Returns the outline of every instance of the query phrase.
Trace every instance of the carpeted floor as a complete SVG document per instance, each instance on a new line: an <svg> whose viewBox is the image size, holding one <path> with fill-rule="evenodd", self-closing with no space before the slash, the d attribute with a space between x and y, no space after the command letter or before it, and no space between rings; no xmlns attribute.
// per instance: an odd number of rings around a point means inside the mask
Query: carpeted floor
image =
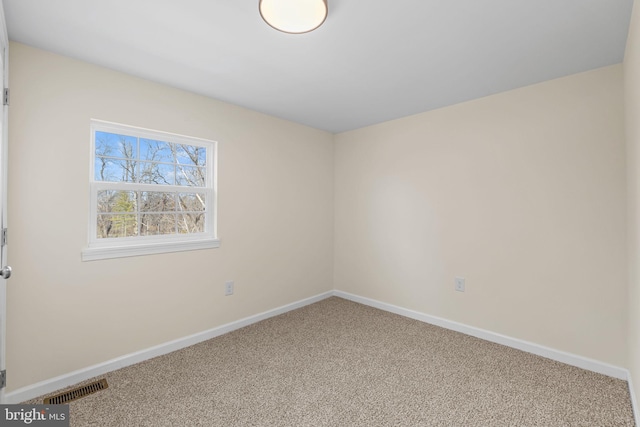
<svg viewBox="0 0 640 427"><path fill-rule="evenodd" d="M634 426L633 415L626 382L597 374L341 299L333 297L315 304L278 316L182 350L107 374L109 388L69 404L72 426L480 426Z"/></svg>

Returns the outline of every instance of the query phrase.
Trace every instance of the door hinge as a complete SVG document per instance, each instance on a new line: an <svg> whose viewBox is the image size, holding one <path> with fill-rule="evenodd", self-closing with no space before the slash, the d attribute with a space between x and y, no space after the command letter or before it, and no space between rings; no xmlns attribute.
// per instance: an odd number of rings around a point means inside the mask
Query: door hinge
<svg viewBox="0 0 640 427"><path fill-rule="evenodd" d="M9 88L4 88L3 93L3 105L9 105L9 102L10 92Z"/></svg>
<svg viewBox="0 0 640 427"><path fill-rule="evenodd" d="M8 229L4 227L0 233L0 246L4 246L8 244Z"/></svg>
<svg viewBox="0 0 640 427"><path fill-rule="evenodd" d="M6 386L6 370L1 370L0 373L0 388L5 388Z"/></svg>

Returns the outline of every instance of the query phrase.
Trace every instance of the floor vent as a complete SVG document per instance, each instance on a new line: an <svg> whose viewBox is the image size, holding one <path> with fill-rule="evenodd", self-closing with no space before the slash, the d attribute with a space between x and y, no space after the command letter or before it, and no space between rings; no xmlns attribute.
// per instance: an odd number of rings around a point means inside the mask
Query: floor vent
<svg viewBox="0 0 640 427"><path fill-rule="evenodd" d="M67 403L108 388L108 385L106 379L101 379L101 380L93 382L84 386L79 387L63 393L44 399L44 404L65 404Z"/></svg>

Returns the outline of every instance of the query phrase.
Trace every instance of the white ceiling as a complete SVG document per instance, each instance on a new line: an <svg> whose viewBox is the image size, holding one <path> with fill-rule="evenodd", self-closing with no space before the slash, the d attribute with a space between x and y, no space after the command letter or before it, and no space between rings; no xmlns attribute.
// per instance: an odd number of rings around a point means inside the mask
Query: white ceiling
<svg viewBox="0 0 640 427"><path fill-rule="evenodd" d="M277 32L260 19L257 0L3 0L10 39L211 97L335 133L401 117L622 61L633 0L329 0L329 17L323 26L311 33L294 35Z"/></svg>

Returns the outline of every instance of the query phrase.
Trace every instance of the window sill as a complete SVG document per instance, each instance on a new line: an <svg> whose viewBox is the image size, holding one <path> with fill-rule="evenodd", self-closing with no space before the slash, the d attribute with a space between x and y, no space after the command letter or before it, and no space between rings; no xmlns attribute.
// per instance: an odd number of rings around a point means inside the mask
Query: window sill
<svg viewBox="0 0 640 427"><path fill-rule="evenodd" d="M215 248L220 247L220 239L203 239L201 240L145 243L132 245L88 247L82 250L81 255L82 261L92 261L96 260L117 258L138 256L154 254L177 252Z"/></svg>

